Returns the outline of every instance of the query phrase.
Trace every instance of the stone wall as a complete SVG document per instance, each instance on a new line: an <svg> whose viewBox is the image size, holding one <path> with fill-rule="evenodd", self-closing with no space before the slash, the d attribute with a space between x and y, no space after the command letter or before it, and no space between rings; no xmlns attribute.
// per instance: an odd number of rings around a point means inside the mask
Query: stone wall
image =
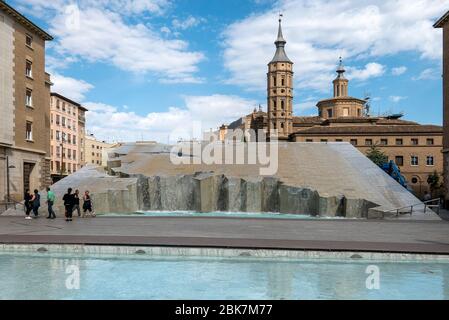
<svg viewBox="0 0 449 320"><path fill-rule="evenodd" d="M362 199L347 199L343 197L332 197L321 195L316 191L310 189L294 187L285 185L275 178L244 179L209 173L197 173L193 175L138 177L136 201L140 210L163 211L185 211L208 212L226 211L233 212L276 212L294 214L303 214L327 217L366 217L369 209L375 207L376 205ZM102 211L97 204L97 212ZM104 212L108 212L109 208L105 208Z"/></svg>

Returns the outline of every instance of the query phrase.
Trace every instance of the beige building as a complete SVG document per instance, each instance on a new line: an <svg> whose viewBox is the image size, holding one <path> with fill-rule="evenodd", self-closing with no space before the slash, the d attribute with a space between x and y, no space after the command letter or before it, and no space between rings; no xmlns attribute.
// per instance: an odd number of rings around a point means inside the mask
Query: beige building
<svg viewBox="0 0 449 320"><path fill-rule="evenodd" d="M219 130L220 136L232 137L232 129L250 129L267 131L271 128L281 128L280 139L287 139L294 142L319 143L336 142L347 142L352 144L362 152L366 154L374 145L378 146L400 169L408 184L418 196L423 196L424 192L429 191L428 176L436 172L442 176L443 170L443 130L441 126L429 125L421 125L415 122L402 120L402 115L394 115L383 117L374 117L369 115L368 101L349 96L349 81L345 76L345 70L341 58L337 71L337 76L332 84L334 97L317 102L318 115L309 117L298 117L291 114L291 107L293 96L289 94L292 87L293 80L289 78L293 73L291 67L292 63L288 62L284 50L285 41L282 36L281 26L279 27L276 56L282 52L283 59L275 63L276 67L282 68L282 63L286 63L281 73L273 72L274 76L270 73L268 79L268 113L255 109L253 113L235 121L228 126L224 126ZM278 99L287 101L284 105L280 104ZM286 82L279 82L279 77L284 78ZM290 120L292 124L291 130L288 124ZM268 65L273 68L273 61ZM284 128L279 124L285 123ZM447 142L449 149L449 138Z"/></svg>
<svg viewBox="0 0 449 320"><path fill-rule="evenodd" d="M85 162L85 155L84 151L85 143L85 112L88 110L78 103L71 100L57 93L51 93L50 113L50 120L51 124L50 131L51 147L50 145L51 161L51 175L54 182L82 168Z"/></svg>
<svg viewBox="0 0 449 320"><path fill-rule="evenodd" d="M22 200L25 189L41 189L50 184L50 133L48 129L50 125L50 75L45 72L45 42L53 39L50 35L36 25L3 1L0 1L0 125L0 201L5 201L9 190L11 198L17 201Z"/></svg>
<svg viewBox="0 0 449 320"><path fill-rule="evenodd" d="M97 140L93 134L90 134L85 136L85 164L88 165L107 166L107 152L112 148L116 146L115 144L108 143L104 141Z"/></svg>
<svg viewBox="0 0 449 320"><path fill-rule="evenodd" d="M446 189L446 201L449 201L449 11L435 23L434 28L443 28L443 120L444 136L443 140L444 172L444 178Z"/></svg>

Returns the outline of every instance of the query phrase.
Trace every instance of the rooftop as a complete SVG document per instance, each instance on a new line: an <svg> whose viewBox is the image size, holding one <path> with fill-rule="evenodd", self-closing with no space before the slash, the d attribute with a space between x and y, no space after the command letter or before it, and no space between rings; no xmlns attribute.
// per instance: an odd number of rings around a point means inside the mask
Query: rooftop
<svg viewBox="0 0 449 320"><path fill-rule="evenodd" d="M445 24L449 21L449 11L447 12L434 24L434 28L443 28Z"/></svg>
<svg viewBox="0 0 449 320"><path fill-rule="evenodd" d="M0 0L0 9L9 15L17 21L26 27L33 31L43 39L49 41L53 40L53 37L45 31L39 27L30 20L16 10L8 4L3 0Z"/></svg>
<svg viewBox="0 0 449 320"><path fill-rule="evenodd" d="M312 135L316 134L320 135L322 134L326 135L331 134L398 134L404 135L411 134L417 134L421 133L426 134L442 134L443 130L442 126L430 125L374 125L372 126L315 126L297 133L293 133L293 135Z"/></svg>

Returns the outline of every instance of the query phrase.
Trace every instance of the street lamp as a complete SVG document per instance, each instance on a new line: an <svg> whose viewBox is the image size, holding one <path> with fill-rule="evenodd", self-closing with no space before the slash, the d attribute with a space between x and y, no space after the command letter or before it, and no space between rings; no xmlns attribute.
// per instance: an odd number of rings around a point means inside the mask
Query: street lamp
<svg viewBox="0 0 449 320"><path fill-rule="evenodd" d="M61 153L61 160L60 175L62 179L64 168L63 170L64 166L64 162L63 157L64 153L63 148L64 139L62 137L60 145L61 151L60 149Z"/></svg>
<svg viewBox="0 0 449 320"><path fill-rule="evenodd" d="M9 170L12 169L17 168L13 165L9 166L9 156L6 156L6 160L7 174L7 203L11 202L10 201L10 177Z"/></svg>

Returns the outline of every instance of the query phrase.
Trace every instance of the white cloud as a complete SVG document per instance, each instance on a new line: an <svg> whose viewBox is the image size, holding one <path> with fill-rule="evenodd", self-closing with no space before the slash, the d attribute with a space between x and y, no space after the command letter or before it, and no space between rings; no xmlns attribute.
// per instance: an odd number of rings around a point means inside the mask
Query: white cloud
<svg viewBox="0 0 449 320"><path fill-rule="evenodd" d="M397 103L403 100L407 99L407 97L401 96L391 96L389 97L392 102Z"/></svg>
<svg viewBox="0 0 449 320"><path fill-rule="evenodd" d="M143 116L139 115L134 112L121 111L116 107L100 103L87 102L82 104L89 110L86 116L88 130L93 133L101 139L112 141L134 141L143 139L148 140L155 140L161 142L167 143L169 138L171 142L175 141L179 138L187 138L192 135L192 126L195 121L200 121L203 131L209 130L209 128L215 129L223 123L228 123L251 112L255 105L255 101L244 99L236 96L218 95L213 95L209 96L184 96L185 105L183 108L173 107L164 112L153 112Z"/></svg>
<svg viewBox="0 0 449 320"><path fill-rule="evenodd" d="M168 1L162 0L107 1L79 0L79 12L74 5L66 6L72 2L59 0L53 2L40 0L27 0L27 4L37 11L42 10L51 15L48 19L50 33L56 37L52 47L58 54L57 59L83 59L90 62L99 62L109 64L126 71L143 74L151 73L160 79L166 79L172 82L198 82L196 75L199 63L205 58L202 52L189 51L188 42L175 39L164 39L161 30L154 31L150 23L145 24L139 23L133 25L130 21L138 13L159 14Z"/></svg>
<svg viewBox="0 0 449 320"><path fill-rule="evenodd" d="M406 71L407 73L408 68L404 66L400 66L402 67L398 67L392 68L392 72L391 70L392 75L397 76L399 76L405 73Z"/></svg>
<svg viewBox="0 0 449 320"><path fill-rule="evenodd" d="M385 66L382 65L377 63L367 63L363 69L352 68L348 68L348 78L352 80L358 80L363 81L367 80L371 78L382 76L385 72Z"/></svg>
<svg viewBox="0 0 449 320"><path fill-rule="evenodd" d="M273 44L277 31L277 12L284 11L284 36L287 41L286 52L290 59L295 62L295 71L296 87L320 90L330 90L338 58L341 54L346 64L356 67L360 60L374 60L379 57L410 51L416 52L424 59L440 59L442 50L441 45L441 31L434 29L432 25L448 8L449 0L421 0L417 1L403 0L388 1L380 0L347 0L343 1L325 0L280 0L274 5L272 10L259 14L254 14L229 26L223 33L224 63L230 74L228 82L255 90L265 90L266 66L274 54L275 49Z"/></svg>
<svg viewBox="0 0 449 320"><path fill-rule="evenodd" d="M436 80L441 78L441 73L438 69L432 68L427 68L421 72L419 76L414 77L411 79L417 81L422 80Z"/></svg>
<svg viewBox="0 0 449 320"><path fill-rule="evenodd" d="M173 28L178 29L185 30L194 27L198 25L205 20L201 18L196 18L192 16L190 16L183 20L175 19L172 22L172 24Z"/></svg>
<svg viewBox="0 0 449 320"><path fill-rule="evenodd" d="M93 88L95 87L87 82L69 77L64 76L54 72L51 76L51 80L54 84L51 90L53 92L55 92L75 101L81 101L85 98L85 94Z"/></svg>

